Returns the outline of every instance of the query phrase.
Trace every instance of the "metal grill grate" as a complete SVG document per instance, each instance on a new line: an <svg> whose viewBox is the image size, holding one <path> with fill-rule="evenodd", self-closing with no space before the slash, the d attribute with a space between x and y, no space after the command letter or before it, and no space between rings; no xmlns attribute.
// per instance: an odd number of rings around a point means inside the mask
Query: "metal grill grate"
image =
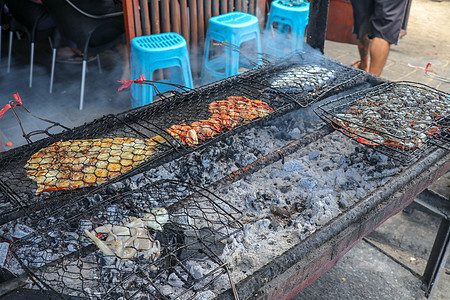
<svg viewBox="0 0 450 300"><path fill-rule="evenodd" d="M38 210L55 202L66 201L83 196L86 192L98 188L97 183L90 187L86 183L86 188L67 191L57 191L43 192L36 196L37 185L27 174L25 167L29 159L40 150L57 142L82 140L88 143L95 139L110 139L125 138L146 140L157 136L159 141L154 153L139 164L134 165L131 170L115 177L108 178L108 183L116 182L140 172L157 166L200 148L251 126L281 115L298 107L307 105L333 93L337 93L361 83L366 79L359 70L341 65L321 57L310 54L296 53L287 58L258 67L242 74L183 93L176 92L172 95L162 95L162 100L147 106L116 115L109 115L82 126L53 135L24 147L0 154L0 177L2 182L0 188L7 195L0 200L0 205L5 208L0 219L0 225L13 219L27 208L32 211ZM254 119L242 121L231 127L224 126L213 138L200 139L197 145L187 145L180 139L173 136L166 131L174 125L185 124L189 125L200 120L208 120L213 114L209 109L210 103L237 96L264 102L270 109L268 114ZM299 67L310 64L321 65L329 70L336 69L338 74L333 81L315 90L306 90L301 93L288 93L276 87L271 87L270 82L276 76L294 65Z"/></svg>
<svg viewBox="0 0 450 300"><path fill-rule="evenodd" d="M321 55L312 53L294 52L294 53L280 60L273 61L269 68L261 71L254 80L262 82L268 88L264 89L266 93L283 94L291 96L297 104L302 107L306 107L320 100L360 84L369 78L368 74L358 69L349 67L335 61L329 60L324 60Z"/></svg>
<svg viewBox="0 0 450 300"><path fill-rule="evenodd" d="M144 187L132 193L126 193L104 199L98 195L89 200L97 202L89 210L83 209L79 206L67 207L69 211L58 210L49 213L58 221L51 225L34 232L10 245L10 253L5 264L8 269L15 271L21 283L30 283L29 288L55 292L62 297L73 296L91 298L115 298L123 296L127 299L146 295L150 299L173 299L196 295L212 284L226 284L225 289L233 282L228 281L226 265L219 258L227 238L234 233L242 229L240 222L241 212L222 199L203 189L182 182L164 180ZM125 251L121 254L99 250L85 231L95 234L99 240L114 236L111 249L137 250L130 253ZM145 220L145 227L136 227L137 221ZM144 243L153 243L151 250L146 251ZM7 282L2 284L2 290L12 286ZM34 280L34 285L28 279L27 275ZM128 249L120 245L129 245Z"/></svg>
<svg viewBox="0 0 450 300"><path fill-rule="evenodd" d="M416 158L431 146L435 145L445 149L449 149L448 139L450 108L450 95L418 83L402 82L388 82L381 85L345 96L317 107L315 111L322 119L338 130L361 143L372 146L376 146L378 150L393 158L404 162L408 162Z"/></svg>

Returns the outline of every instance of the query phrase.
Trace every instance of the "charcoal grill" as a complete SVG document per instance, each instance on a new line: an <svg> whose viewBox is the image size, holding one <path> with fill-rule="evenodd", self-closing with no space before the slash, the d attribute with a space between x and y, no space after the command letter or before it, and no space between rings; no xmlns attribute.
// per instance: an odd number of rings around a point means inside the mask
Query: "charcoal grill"
<svg viewBox="0 0 450 300"><path fill-rule="evenodd" d="M426 157L392 175L386 175L389 181L381 181L381 186L356 203L343 208L341 213L312 234L238 282L227 280L230 264L226 264L220 256L224 242L228 244L236 232L240 232L243 223L238 220L244 209L234 207L245 199L230 199L216 194L250 175L269 168L275 163L287 160L308 147L314 149L314 143L324 140L331 135L331 128L308 126L305 130L310 132L289 142L282 131L296 126L300 122L317 123L311 108L342 92L346 93L382 83L377 78L318 56L297 53L289 57L222 81L181 94L175 94L151 105L115 115L109 115L90 123L35 142L29 145L2 153L0 190L2 215L0 228L12 228L21 224L35 232L13 243L8 263L15 263L22 271L17 278L0 284L2 292L16 289L32 280L35 288L64 295L82 293L65 285L64 279L80 278L81 271L105 269L83 267L88 259L104 257L87 238L79 236L76 244L66 243L60 257L44 256L40 264L28 258L32 248L48 249L66 238L62 233L79 230L83 220L97 220L98 226L107 222L123 223L125 215L140 217L140 211L164 205L186 218L192 209L204 212L198 219L209 226L190 226L194 242L188 243L180 237L180 227L186 226L186 222L175 222L167 229L175 244L166 259L152 263L167 273L157 276L147 268L141 268L137 274L129 275L125 271L117 281L109 280L100 289L100 294L106 297L126 293L130 297L146 294L175 296L180 295L162 290L158 284L163 280L177 280L190 292L207 292L215 287L215 297L223 299L258 297L268 299L280 299L293 295L327 270L360 239L393 214L408 204L424 188L450 169L449 156L444 150L431 149ZM46 193L36 196L34 183L27 178L23 168L28 157L40 149L60 140L116 137L120 136L148 138L160 134L168 139L149 160L127 173L100 186L77 190ZM208 117L208 103L236 95L264 101L275 110L267 116L224 132L213 139L207 140L196 147L189 147L171 138L165 131L169 126L183 122L187 123ZM294 64L300 66L312 64L330 69L338 68L340 74L325 84L293 90L283 90L278 86L272 86L273 81ZM263 152L260 145L251 146L252 159L212 175L211 164L218 165L224 160L232 161L241 152L249 149L236 144L245 143L250 131L253 137L272 128L278 140L270 152ZM203 282L189 269L183 269L188 262L184 257L208 259L214 267ZM186 181L152 182L154 173L170 175L175 170L186 177ZM118 206L121 211L106 219L105 211ZM347 143L346 147L354 147L350 141L332 136L331 141ZM195 180L192 174L215 177L208 181ZM52 278L49 274L57 267L60 278ZM162 245L168 245L170 238L160 236ZM166 267L176 263L182 270ZM102 283L85 279L94 286ZM42 237L42 243L36 243L36 236ZM144 199L140 204L131 199ZM216 209L206 209L205 204ZM207 250L199 254L199 248ZM365 159L361 151L360 158Z"/></svg>

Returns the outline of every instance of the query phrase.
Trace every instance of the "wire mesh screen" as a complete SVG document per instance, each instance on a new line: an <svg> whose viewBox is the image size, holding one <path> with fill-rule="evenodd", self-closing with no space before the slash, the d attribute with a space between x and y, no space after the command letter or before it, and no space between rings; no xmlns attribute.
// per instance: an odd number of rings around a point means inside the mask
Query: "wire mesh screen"
<svg viewBox="0 0 450 300"><path fill-rule="evenodd" d="M94 299L106 298L141 299L188 299L206 291L212 284L217 288L231 288L226 266L219 258L228 237L242 228L239 219L242 213L222 199L203 189L182 182L165 180L146 186L136 191L107 198L89 199L98 203L87 211L74 206L71 212L55 211L52 218L58 221L44 229L33 232L11 244L5 267L13 272L24 283L29 283L28 288L55 293L62 298L71 296ZM7 282L1 289L10 287Z"/></svg>
<svg viewBox="0 0 450 300"><path fill-rule="evenodd" d="M347 66L332 60L324 59L322 55L317 54L310 52L295 52L280 60L273 61L270 68L263 69L261 73L256 75L258 81L263 81L267 87L265 93L284 94L291 96L298 105L305 107L334 94L338 93L362 83L368 78L368 74L358 69Z"/></svg>
<svg viewBox="0 0 450 300"><path fill-rule="evenodd" d="M376 146L378 150L393 158L406 162L416 158L427 149L435 145L449 150L448 140L450 108L450 95L418 83L402 82L395 83L389 82L372 88L345 96L319 106L315 111L322 119L338 130L361 143L371 146Z"/></svg>

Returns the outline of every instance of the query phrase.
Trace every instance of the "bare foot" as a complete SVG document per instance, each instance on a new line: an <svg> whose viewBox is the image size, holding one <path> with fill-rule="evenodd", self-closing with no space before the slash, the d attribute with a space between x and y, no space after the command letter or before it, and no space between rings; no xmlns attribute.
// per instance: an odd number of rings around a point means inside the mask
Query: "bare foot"
<svg viewBox="0 0 450 300"><path fill-rule="evenodd" d="M369 68L367 64L365 64L361 61L360 60L356 60L352 62L351 66L353 66L354 67L365 71L368 72Z"/></svg>

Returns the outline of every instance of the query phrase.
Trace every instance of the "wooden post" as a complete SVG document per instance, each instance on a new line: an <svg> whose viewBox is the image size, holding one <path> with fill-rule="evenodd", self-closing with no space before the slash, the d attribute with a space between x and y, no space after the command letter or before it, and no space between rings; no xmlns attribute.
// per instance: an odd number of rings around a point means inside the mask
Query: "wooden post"
<svg viewBox="0 0 450 300"><path fill-rule="evenodd" d="M180 6L178 0L171 0L170 5L170 18L171 26L172 30L171 31L181 34L180 21L181 23L180 10Z"/></svg>
<svg viewBox="0 0 450 300"><path fill-rule="evenodd" d="M228 11L226 12L230 12L234 11L234 7L233 0L227 0L228 4L227 7L228 5Z"/></svg>
<svg viewBox="0 0 450 300"><path fill-rule="evenodd" d="M158 34L161 32L160 28L160 24L159 5L159 1L157 0L152 0L151 3L151 21L152 27L151 25L152 30L152 34Z"/></svg>
<svg viewBox="0 0 450 300"><path fill-rule="evenodd" d="M162 0L160 1L161 5L161 8L160 6L162 19L161 21L162 27L162 32L166 33L171 31L170 17L170 13L169 0Z"/></svg>
<svg viewBox="0 0 450 300"><path fill-rule="evenodd" d="M212 3L212 16L216 16L220 14L219 9L219 0L213 0Z"/></svg>
<svg viewBox="0 0 450 300"><path fill-rule="evenodd" d="M190 25L190 41L191 65L191 69L194 76L198 73L198 57L198 28L197 5L197 0L189 0ZM198 0L201 1L203 0Z"/></svg>
<svg viewBox="0 0 450 300"><path fill-rule="evenodd" d="M142 29L140 16L139 5L139 0L133 0L133 15L134 23L135 35L137 36L141 36L142 34Z"/></svg>
<svg viewBox="0 0 450 300"><path fill-rule="evenodd" d="M124 21L125 27L126 36L127 46L130 47L130 43L132 38L136 36L134 27L133 12L133 5L132 0L123 0Z"/></svg>
<svg viewBox="0 0 450 300"><path fill-rule="evenodd" d="M198 3L198 33L199 41L198 46L200 51L201 43L203 42L205 33L205 28L204 23L205 25L204 12L204 0L198 0L197 5ZM208 1L210 0L205 0Z"/></svg>
<svg viewBox="0 0 450 300"><path fill-rule="evenodd" d="M235 0L234 3L234 11L241 11L241 0Z"/></svg>
<svg viewBox="0 0 450 300"><path fill-rule="evenodd" d="M150 19L148 4L148 1L146 0L140 0L140 6L141 10L140 11L140 15L142 22L143 26L142 27L142 34L145 35L149 35L151 34Z"/></svg>
<svg viewBox="0 0 450 300"><path fill-rule="evenodd" d="M189 24L188 19L189 21L187 5L187 0L180 0L180 5L181 25L181 32L182 36L186 39L188 48L189 50L190 41Z"/></svg>
<svg viewBox="0 0 450 300"><path fill-rule="evenodd" d="M205 17L204 22L206 28L208 23L209 18L211 18L212 11L211 2L213 1L205 1L204 6ZM205 30L206 32L206 29Z"/></svg>
<svg viewBox="0 0 450 300"><path fill-rule="evenodd" d="M228 12L228 1L226 0L220 0L220 14L224 14Z"/></svg>
<svg viewBox="0 0 450 300"><path fill-rule="evenodd" d="M265 28L266 14L266 0L256 0L255 7L255 14L258 18L261 32L263 32L264 28Z"/></svg>

